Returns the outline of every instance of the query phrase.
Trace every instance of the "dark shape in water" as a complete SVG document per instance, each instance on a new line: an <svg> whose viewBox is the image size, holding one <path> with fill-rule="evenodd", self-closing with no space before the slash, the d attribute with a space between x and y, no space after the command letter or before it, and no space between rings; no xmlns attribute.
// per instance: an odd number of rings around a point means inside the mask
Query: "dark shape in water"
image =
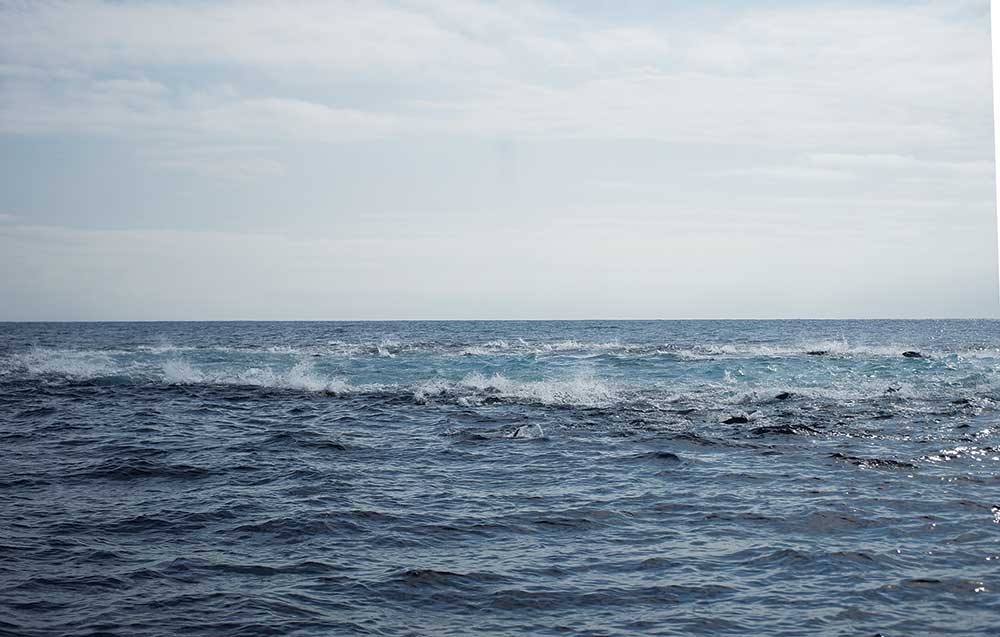
<svg viewBox="0 0 1000 637"><path fill-rule="evenodd" d="M782 401L793 397L794 394L790 393L792 392L782 392L776 395L774 399Z"/></svg>
<svg viewBox="0 0 1000 637"><path fill-rule="evenodd" d="M516 428L510 435L511 438L526 439L536 439L544 437L544 433L541 427L536 424L530 424L528 425L522 425Z"/></svg>
<svg viewBox="0 0 1000 637"><path fill-rule="evenodd" d="M906 358L924 358L924 355L916 351L909 350L902 352L902 356Z"/></svg>
<svg viewBox="0 0 1000 637"><path fill-rule="evenodd" d="M810 433L820 433L818 430L807 425L798 425L783 424L779 425L765 426L755 428L750 432L755 436L780 435L800 435Z"/></svg>
<svg viewBox="0 0 1000 637"><path fill-rule="evenodd" d="M913 463L881 458L869 458L854 456L837 452L829 455L829 457L865 468L892 469L912 469L917 467Z"/></svg>
<svg viewBox="0 0 1000 637"><path fill-rule="evenodd" d="M806 354L812 356L821 356L829 354L829 350L810 350L806 352Z"/></svg>
<svg viewBox="0 0 1000 637"><path fill-rule="evenodd" d="M722 424L744 424L749 422L748 417L740 415L741 416L735 416L725 419Z"/></svg>
<svg viewBox="0 0 1000 637"><path fill-rule="evenodd" d="M664 451L654 451L652 452L638 454L629 458L632 460L651 460L658 461L679 462L683 459L675 453Z"/></svg>

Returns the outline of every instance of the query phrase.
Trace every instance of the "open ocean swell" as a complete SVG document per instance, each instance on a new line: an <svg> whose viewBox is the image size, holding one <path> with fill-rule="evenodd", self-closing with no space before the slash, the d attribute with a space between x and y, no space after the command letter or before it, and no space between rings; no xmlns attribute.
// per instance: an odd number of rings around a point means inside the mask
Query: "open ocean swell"
<svg viewBox="0 0 1000 637"><path fill-rule="evenodd" d="M0 634L39 635L622 634L996 634L1000 616L1000 321L603 322L191 323L0 324Z"/></svg>

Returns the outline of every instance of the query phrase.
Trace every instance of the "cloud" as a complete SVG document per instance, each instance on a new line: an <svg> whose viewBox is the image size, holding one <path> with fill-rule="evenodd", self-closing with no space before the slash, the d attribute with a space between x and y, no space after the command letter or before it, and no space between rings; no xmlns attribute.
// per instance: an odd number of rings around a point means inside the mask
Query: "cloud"
<svg viewBox="0 0 1000 637"><path fill-rule="evenodd" d="M128 134L156 138L212 138L243 141L254 140L283 141L341 141L383 137L391 132L397 121L395 117L357 109L332 107L306 100L270 97L244 98L222 91L177 95L162 84L146 80L115 80L111 81L87 81L59 87L58 96L52 100L37 86L11 87L0 93L0 133L89 133L119 135Z"/></svg>
<svg viewBox="0 0 1000 637"><path fill-rule="evenodd" d="M847 172L832 169L794 165L776 165L774 166L765 166L731 169L716 171L712 175L723 177L741 177L807 180L830 181L852 180L853 175Z"/></svg>
<svg viewBox="0 0 1000 637"><path fill-rule="evenodd" d="M985 177L992 174L994 170L994 161L981 160L971 161L947 161L918 159L914 157L894 154L846 154L828 153L826 154L813 154L808 157L813 163L828 167L867 170L914 171L914 170Z"/></svg>
<svg viewBox="0 0 1000 637"><path fill-rule="evenodd" d="M691 67L701 71L731 74L746 70L750 62L748 51L740 42L738 38L729 38L717 35L701 38L687 49L686 60Z"/></svg>
<svg viewBox="0 0 1000 637"><path fill-rule="evenodd" d="M559 223L549 228L512 228L428 239L415 237L358 239L292 238L275 233L198 232L167 230L86 230L33 226L6 226L0 233L0 269L19 272L0 281L0 298L6 299L0 319L193 319L538 318L761 316L954 316L982 314L985 295L995 290L995 272L985 271L968 250L968 242L989 241L975 228L946 226L932 235L902 226L877 240L858 243L850 260L842 258L842 243L855 240L868 219L859 218L853 227L833 227L809 240L775 227L762 228L748 221L742 236L721 236L708 225L695 223L680 232L670 224L616 225L614 219L595 219L595 224ZM792 294L788 289L804 278L811 284ZM916 250L921 259L906 258ZM882 299L866 305L862 299Z"/></svg>
<svg viewBox="0 0 1000 637"><path fill-rule="evenodd" d="M0 87L0 119L6 133L58 131L193 134L223 138L337 141L407 135L523 136L547 138L652 139L678 143L753 144L858 152L964 144L985 130L990 74L985 3L959 6L928 2L901 9L875 3L824 4L695 14L682 21L661 13L630 24L609 24L579 11L571 13L540 2L511 2L501 7L485 2L311 2L116 3L91 1L68 3L44 1L0 7L0 58L5 59Z"/></svg>
<svg viewBox="0 0 1000 637"><path fill-rule="evenodd" d="M613 307L618 316L727 316L755 307L758 315L978 314L996 282L978 269L995 265L990 45L986 1L879 1L630 3L627 11L586 3L462 0L123 2L101 0L0 2L0 132L11 161L1 205L19 218L0 218L0 265L26 274L0 284L4 305L48 317L98 316L109 307L120 317L274 317L279 308L291 308L286 316L350 317L510 316L512 306L534 316L594 316ZM899 307L860 304L851 293L867 286L866 299L911 299ZM948 279L971 281L960 305L950 304ZM235 224L248 233L138 230L143 227L226 230ZM100 233L45 226L59 223L104 228ZM250 283L260 294L239 295ZM307 236L290 240L276 230Z"/></svg>
<svg viewBox="0 0 1000 637"><path fill-rule="evenodd" d="M155 165L179 172L193 174L209 178L217 178L237 180L248 180L283 176L286 169L280 162L267 158L267 147L248 145L210 145L204 146L194 145L188 146L181 145L170 147L155 147L146 153L145 158Z"/></svg>

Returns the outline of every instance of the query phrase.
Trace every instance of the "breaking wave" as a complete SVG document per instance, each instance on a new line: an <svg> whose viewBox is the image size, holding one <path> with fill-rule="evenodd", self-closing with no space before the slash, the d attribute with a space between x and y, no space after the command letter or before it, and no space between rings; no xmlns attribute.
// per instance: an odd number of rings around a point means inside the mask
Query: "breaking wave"
<svg viewBox="0 0 1000 637"><path fill-rule="evenodd" d="M437 380L420 384L414 391L414 399L419 403L427 403L437 399L454 399L460 404L478 404L494 402L523 402L548 405L610 406L623 399L623 391L590 375L582 374L567 380L515 381L498 373L488 377L479 373L472 373L457 383Z"/></svg>
<svg viewBox="0 0 1000 637"><path fill-rule="evenodd" d="M497 338L468 343L386 337L368 340L326 340L315 346L272 344L206 345L143 344L127 348L85 349L34 347L0 356L0 377L42 380L46 382L111 382L115 384L197 386L239 386L321 393L334 396L391 395L422 404L442 403L477 406L499 403L604 407L627 405L665 411L728 409L751 413L762 405L792 409L834 403L847 410L878 402L883 413L965 413L971 415L993 410L1000 399L998 348L969 342L953 349L922 347L922 358L904 357L900 354L918 346L890 345L867 346L834 339L802 340L793 344L771 345L737 342L680 347L608 340Z"/></svg>
<svg viewBox="0 0 1000 637"><path fill-rule="evenodd" d="M975 344L957 348L937 346L922 347L913 343L900 342L876 344L852 343L846 340L813 340L796 343L769 344L763 343L707 343L694 345L667 342L631 343L617 340L601 341L584 341L573 339L546 341L530 341L523 339L495 339L473 343L422 341L404 341L391 336L367 341L331 340L319 343L286 345L263 344L219 345L178 345L172 344L138 345L128 350L73 351L38 348L33 352L37 362L43 362L49 354L61 353L64 359L76 357L78 361L100 362L101 357L140 354L152 357L165 357L194 354L210 354L248 356L286 356L352 358L388 358L419 356L507 358L515 357L560 357L589 358L593 357L642 358L666 357L680 360L731 359L838 359L898 359L904 352L919 351L926 360L973 359L1000 360L1000 348L992 344Z"/></svg>

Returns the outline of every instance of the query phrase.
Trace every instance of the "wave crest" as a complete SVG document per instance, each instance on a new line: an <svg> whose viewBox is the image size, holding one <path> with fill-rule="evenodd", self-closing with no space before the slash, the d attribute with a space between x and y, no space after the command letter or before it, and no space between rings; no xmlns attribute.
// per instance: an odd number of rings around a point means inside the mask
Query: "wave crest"
<svg viewBox="0 0 1000 637"><path fill-rule="evenodd" d="M464 405L478 405L503 402L512 402L551 405L567 405L596 407L613 405L623 399L622 392L617 388L589 374L581 374L569 379L557 380L522 381L511 379L499 373L487 376L475 371L456 383L438 379L422 383L415 388L413 395L416 402L425 403L435 400L451 400Z"/></svg>

